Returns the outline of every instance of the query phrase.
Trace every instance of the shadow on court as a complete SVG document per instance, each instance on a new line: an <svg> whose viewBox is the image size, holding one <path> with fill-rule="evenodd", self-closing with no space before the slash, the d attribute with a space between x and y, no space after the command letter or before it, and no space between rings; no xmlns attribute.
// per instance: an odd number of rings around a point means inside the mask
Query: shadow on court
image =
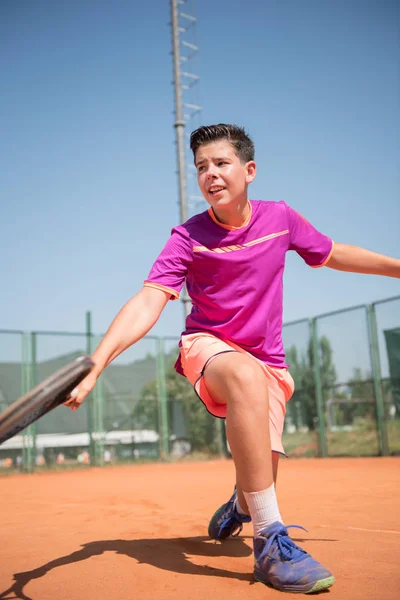
<svg viewBox="0 0 400 600"><path fill-rule="evenodd" d="M245 542L243 538L232 540L227 544L211 543L208 537L200 536L189 538L157 539L121 540L106 540L91 542L83 545L82 548L68 555L60 557L47 563L36 569L14 575L14 584L8 589L0 594L0 600L20 599L25 600L36 600L24 594L24 588L31 581L42 577L55 568L82 561L105 552L112 552L125 555L136 560L139 564L143 563L148 564L160 569L184 574L217 576L252 581L252 576L250 572L245 574L206 566L194 565L186 555L214 557L222 556L227 557L246 557L251 555L251 549Z"/></svg>
<svg viewBox="0 0 400 600"><path fill-rule="evenodd" d="M38 600L26 595L24 589L32 580L41 578L50 571L58 567L79 562L107 552L113 552L135 559L139 564L144 563L160 569L185 574L230 578L254 583L250 562L248 573L243 573L194 564L190 560L187 555L213 557L249 557L252 553L251 547L247 545L244 538L231 539L226 543L212 543L208 537L199 536L188 538L156 539L122 540L103 540L83 544L82 548L68 555L57 558L33 570L15 574L13 586L0 593L0 600ZM325 539L312 541L337 541Z"/></svg>

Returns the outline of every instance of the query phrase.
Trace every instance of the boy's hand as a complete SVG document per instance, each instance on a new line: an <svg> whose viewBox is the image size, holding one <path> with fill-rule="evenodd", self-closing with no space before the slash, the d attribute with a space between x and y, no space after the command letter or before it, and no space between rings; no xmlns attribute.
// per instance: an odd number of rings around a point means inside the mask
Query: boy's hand
<svg viewBox="0 0 400 600"><path fill-rule="evenodd" d="M64 405L68 406L72 411L76 411L80 406L81 404L94 388L97 381L97 375L93 373L89 373L85 379L83 379L81 383L70 393L69 397L65 403L64 401Z"/></svg>

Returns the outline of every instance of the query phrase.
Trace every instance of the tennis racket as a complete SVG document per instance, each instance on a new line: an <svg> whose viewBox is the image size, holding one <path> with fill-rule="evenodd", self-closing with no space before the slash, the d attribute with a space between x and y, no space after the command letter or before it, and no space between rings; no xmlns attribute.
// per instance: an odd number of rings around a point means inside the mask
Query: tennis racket
<svg viewBox="0 0 400 600"><path fill-rule="evenodd" d="M89 373L94 365L90 357L83 356L76 359L54 373L25 395L13 402L4 412L0 414L0 444L14 436L38 419L66 401L70 393Z"/></svg>

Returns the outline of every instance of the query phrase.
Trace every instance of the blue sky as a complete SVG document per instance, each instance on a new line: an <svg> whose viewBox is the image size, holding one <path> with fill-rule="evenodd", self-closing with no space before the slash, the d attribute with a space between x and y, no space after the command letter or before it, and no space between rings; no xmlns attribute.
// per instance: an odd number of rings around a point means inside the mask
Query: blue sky
<svg viewBox="0 0 400 600"><path fill-rule="evenodd" d="M83 330L86 310L92 310L95 330L104 331L122 304L140 288L179 215L173 123L173 100L169 2L165 0L142 3L124 0L73 2L3 0L0 7L0 210L1 267L0 328ZM333 239L399 257L400 194L399 59L398 27L400 8L396 0L294 0L274 1L204 0L196 5L202 123L233 122L244 125L255 141L258 175L250 190L250 198L285 200ZM286 268L284 316L287 321L400 294L399 280L309 269L296 254L289 254ZM159 335L178 335L183 328L183 311L181 303L171 301L152 332ZM398 325L399 312L397 307L390 326Z"/></svg>

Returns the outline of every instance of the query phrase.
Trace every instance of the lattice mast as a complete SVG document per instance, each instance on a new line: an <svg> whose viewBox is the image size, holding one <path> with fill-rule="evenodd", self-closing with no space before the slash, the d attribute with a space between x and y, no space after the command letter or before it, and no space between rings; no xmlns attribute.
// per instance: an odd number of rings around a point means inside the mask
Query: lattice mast
<svg viewBox="0 0 400 600"><path fill-rule="evenodd" d="M175 115L174 126L176 133L176 143L179 197L180 217L181 222L185 221L195 212L202 199L197 193L196 174L189 146L189 139L191 131L200 125L201 107L199 101L199 76L196 72L197 57L199 50L197 39L195 8L195 0L170 0L172 39L172 52L173 60ZM190 311L190 301L185 288L182 296L186 317Z"/></svg>

